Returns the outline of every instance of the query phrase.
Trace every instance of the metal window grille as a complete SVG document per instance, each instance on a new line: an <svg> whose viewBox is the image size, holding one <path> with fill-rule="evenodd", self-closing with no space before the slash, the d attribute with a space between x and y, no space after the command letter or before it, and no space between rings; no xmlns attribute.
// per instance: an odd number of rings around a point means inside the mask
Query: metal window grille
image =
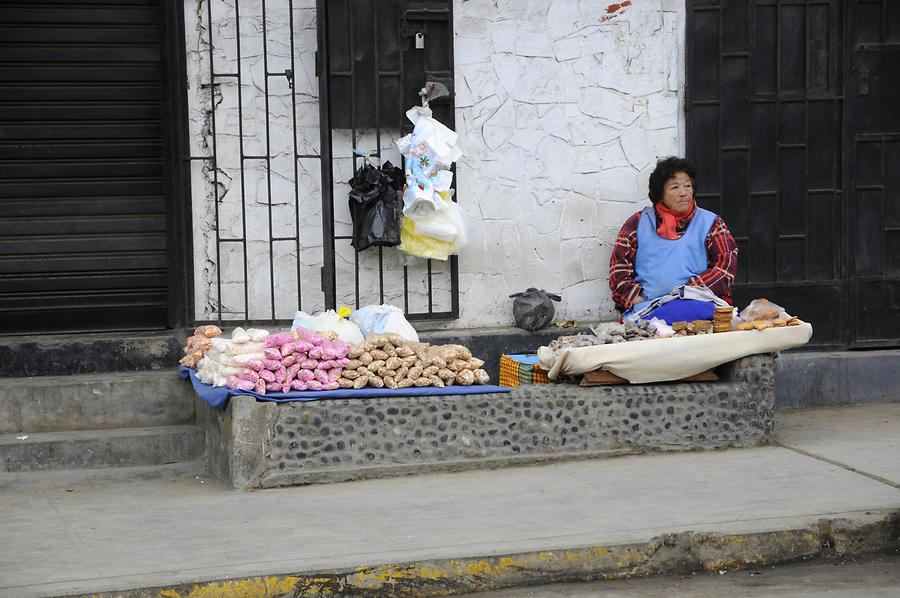
<svg viewBox="0 0 900 598"><path fill-rule="evenodd" d="M409 319L458 318L458 263L455 255L446 262L405 257L397 248L374 247L362 252L352 249L346 183L362 162L353 149L361 148L379 163L385 160L402 167L402 159L393 142L412 130L404 113L419 102L418 92L429 80L444 83L452 91L449 99L430 104L436 119L453 127L452 3L361 0L318 0L321 110L324 249L323 284L328 306L343 304L355 306L376 301L402 306Z"/></svg>
<svg viewBox="0 0 900 598"><path fill-rule="evenodd" d="M410 319L447 318L458 316L458 273L456 257L444 262L408 258L396 248L373 248L359 253L350 246L347 182L359 164L352 149L368 146L372 155L403 166L392 141L410 130L402 114L418 101L417 91L427 79L452 83L452 36L449 2L379 2L367 0L266 0L244 1L198 0L187 22L189 63L200 64L191 98L195 107L190 155L195 211L195 244L200 243L197 320L272 322L288 321L298 308L312 313L326 307L389 302L404 308ZM452 127L453 100L433 107L436 117ZM425 32L428 50L415 54L409 27ZM345 69L331 67L348 50L353 58ZM385 68L386 61L397 59L400 68Z"/></svg>

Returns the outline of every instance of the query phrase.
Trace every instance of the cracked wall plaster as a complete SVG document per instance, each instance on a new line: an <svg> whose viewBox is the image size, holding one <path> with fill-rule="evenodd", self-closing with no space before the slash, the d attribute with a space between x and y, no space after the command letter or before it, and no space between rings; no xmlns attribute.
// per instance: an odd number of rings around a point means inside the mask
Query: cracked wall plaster
<svg viewBox="0 0 900 598"><path fill-rule="evenodd" d="M512 325L510 293L535 285L563 295L556 307L558 318L586 320L614 318L606 272L611 246L623 220L646 204L646 183L657 156L684 153L683 74L684 3L679 0L638 0L607 13L613 3L590 0L454 0L456 125L465 154L457 167L459 201L470 222L470 243L460 255L460 319L435 326L466 327ZM272 244L276 317L291 318L297 303L297 278L299 269L302 305L308 312L323 308L318 269L322 264L321 195L318 159L298 160L299 191L295 197L291 134L292 100L285 79L269 78L271 194L264 163L247 164L241 177L239 122L243 124L245 154L265 153L265 87L260 0L242 0L240 24L234 21L234 0L213 0L214 62L219 73L237 69L237 27L241 32L242 85L224 77L209 87L207 0L191 0L185 9L192 156L208 156L213 142L211 104L216 103L215 141L219 158L216 172L209 161L192 162L196 316L200 319L215 319L220 303L216 280L221 272L221 306L224 318L243 319L246 294L251 318L271 317L269 213L272 208L275 236L300 234L300 247L279 241ZM295 0L293 16L297 152L318 153L318 81L315 75L315 0ZM402 278L392 275L409 267L410 310L426 310L427 285L421 261L389 248L384 251L386 301L403 306ZM291 67L287 2L267 1L269 72L279 72ZM336 234L349 232L350 222L344 201L353 167L349 158L335 161ZM339 245L335 250L340 304L353 304L354 251ZM378 301L377 251L360 253L361 301ZM434 296L437 310L450 309L448 265L435 262ZM247 236L248 270L245 283L243 248L240 244L216 246L216 209L222 238ZM351 139L335 135L334 156L350 155ZM380 136L384 157L399 163L391 137ZM357 146L375 149L374 132L361 132ZM213 177L218 181L218 205L214 200Z"/></svg>

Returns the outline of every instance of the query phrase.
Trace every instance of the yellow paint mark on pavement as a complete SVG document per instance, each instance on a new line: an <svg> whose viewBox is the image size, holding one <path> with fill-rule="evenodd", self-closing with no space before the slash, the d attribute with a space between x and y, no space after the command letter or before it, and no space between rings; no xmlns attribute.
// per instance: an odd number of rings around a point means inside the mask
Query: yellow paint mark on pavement
<svg viewBox="0 0 900 598"><path fill-rule="evenodd" d="M196 584L186 593L171 589L160 590L160 596L164 598L258 598L292 594L300 578L292 576L281 577L272 576Z"/></svg>

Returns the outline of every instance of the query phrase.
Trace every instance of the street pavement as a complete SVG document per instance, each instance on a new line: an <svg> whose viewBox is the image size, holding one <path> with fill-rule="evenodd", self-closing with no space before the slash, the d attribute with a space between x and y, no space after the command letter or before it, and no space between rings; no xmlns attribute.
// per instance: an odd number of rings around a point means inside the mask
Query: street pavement
<svg viewBox="0 0 900 598"><path fill-rule="evenodd" d="M450 562L459 559L650 542L666 533L756 534L816 527L821 518L850 520L900 510L900 403L784 412L778 414L777 445L750 449L645 455L567 462L549 465L384 479L250 492L226 490L199 473L129 479L78 478L60 471L37 485L21 474L0 474L0 596L21 598L151 587L253 576L346 571L363 566L419 561Z"/></svg>

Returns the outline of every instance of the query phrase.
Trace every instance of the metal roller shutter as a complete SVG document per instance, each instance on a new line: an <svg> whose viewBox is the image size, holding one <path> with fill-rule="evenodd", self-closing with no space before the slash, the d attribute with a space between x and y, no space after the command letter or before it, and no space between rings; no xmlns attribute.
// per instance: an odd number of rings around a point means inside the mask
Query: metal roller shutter
<svg viewBox="0 0 900 598"><path fill-rule="evenodd" d="M166 327L168 315L167 212L163 110L162 12L157 0L107 0L55 2L3 2L0 6L0 333L146 329Z"/></svg>

